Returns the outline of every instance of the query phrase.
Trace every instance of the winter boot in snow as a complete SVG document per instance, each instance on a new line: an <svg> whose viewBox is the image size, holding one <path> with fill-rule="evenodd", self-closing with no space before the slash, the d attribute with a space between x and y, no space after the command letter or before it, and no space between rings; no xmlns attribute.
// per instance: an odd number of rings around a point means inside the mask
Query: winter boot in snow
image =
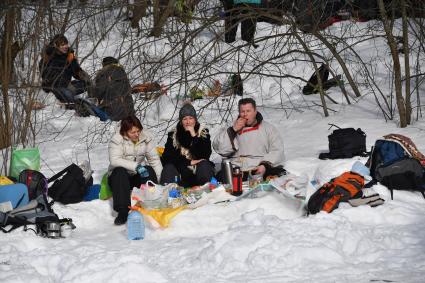
<svg viewBox="0 0 425 283"><path fill-rule="evenodd" d="M114 223L116 225L122 225L126 223L127 221L128 214L128 210L121 210L118 212L118 216L115 218Z"/></svg>

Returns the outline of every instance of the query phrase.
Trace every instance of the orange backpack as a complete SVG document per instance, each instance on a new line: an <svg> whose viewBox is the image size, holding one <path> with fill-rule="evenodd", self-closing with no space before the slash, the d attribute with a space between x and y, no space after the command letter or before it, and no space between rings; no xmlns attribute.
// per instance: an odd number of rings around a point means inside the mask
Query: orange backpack
<svg viewBox="0 0 425 283"><path fill-rule="evenodd" d="M336 209L341 201L346 202L351 199L358 198L362 196L362 190L361 190L364 186L364 178L360 175L356 173L352 172L346 172L326 183L313 194L310 198L307 205L308 213L313 214L317 213L323 210L329 213Z"/></svg>

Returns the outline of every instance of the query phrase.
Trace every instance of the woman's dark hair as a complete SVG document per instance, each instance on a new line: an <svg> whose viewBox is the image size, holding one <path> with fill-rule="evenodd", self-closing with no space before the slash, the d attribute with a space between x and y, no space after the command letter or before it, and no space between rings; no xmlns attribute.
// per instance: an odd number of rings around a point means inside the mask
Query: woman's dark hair
<svg viewBox="0 0 425 283"><path fill-rule="evenodd" d="M136 116L132 115L127 117L122 120L121 121L120 134L123 136L125 136L128 131L133 127L135 127L141 130L143 130L143 127L140 121Z"/></svg>
<svg viewBox="0 0 425 283"><path fill-rule="evenodd" d="M56 34L58 35L55 35L51 41L51 44L55 46L59 46L63 44L68 44L68 39L64 36L66 35L60 34Z"/></svg>

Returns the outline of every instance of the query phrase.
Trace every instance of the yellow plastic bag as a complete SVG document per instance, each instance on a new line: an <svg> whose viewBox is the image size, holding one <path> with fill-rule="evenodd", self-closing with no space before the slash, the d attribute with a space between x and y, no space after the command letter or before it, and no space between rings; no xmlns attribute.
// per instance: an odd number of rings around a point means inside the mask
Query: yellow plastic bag
<svg viewBox="0 0 425 283"><path fill-rule="evenodd" d="M161 228L165 228L169 226L171 219L173 218L179 213L187 207L186 205L175 208L166 208L160 209L148 210L142 207L132 207L132 209L137 210L145 216L151 217L152 218L159 224Z"/></svg>
<svg viewBox="0 0 425 283"><path fill-rule="evenodd" d="M4 176L0 176L0 185L8 185L13 184L15 183L8 178Z"/></svg>

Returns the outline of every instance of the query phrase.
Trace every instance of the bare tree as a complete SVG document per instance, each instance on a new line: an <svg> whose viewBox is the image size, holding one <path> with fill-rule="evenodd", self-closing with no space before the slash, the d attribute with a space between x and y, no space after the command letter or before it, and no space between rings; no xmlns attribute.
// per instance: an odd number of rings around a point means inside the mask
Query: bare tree
<svg viewBox="0 0 425 283"><path fill-rule="evenodd" d="M372 93L385 119L394 120L392 95L387 95L388 91L384 79L392 89L392 82L380 74L381 65L389 66L389 77L394 79L394 87L401 128L411 122L411 99L417 99L417 116L421 110L419 90L424 78L422 67L425 53L423 20L410 18L412 10L408 0L401 1L402 26L404 62L404 76L399 60L399 53L395 36L396 27L392 11L379 0L380 14L384 24L374 21L360 27L352 22L346 22L337 27L326 28L326 23L338 7L333 6L334 1L318 1L301 1L280 2L277 6L257 7L253 6L245 7L243 11L236 7L223 6L221 1L152 1L150 6L147 1L138 0L130 5L124 0L100 1L22 1L6 0L7 8L1 10L1 95L0 144L3 149L18 144L31 145L39 131L47 132L45 140L55 139L63 129L54 127L49 124L59 114L39 115L30 108L35 99L50 96L41 92L37 65L41 48L55 34L64 33L72 38L72 45L83 67L93 76L99 68L102 57L111 56L118 58L128 73L132 84L158 81L166 86L175 113L181 100L190 99L190 90L200 89L207 93L214 81L220 81L223 90L219 96L212 96L199 103L202 112L218 106L222 112L213 123L220 123L231 118L235 97L227 97L228 79L232 74L240 74L246 88L259 93L262 99L275 99L278 104L273 107L282 111L282 115L289 116L291 112L314 108L327 116L333 111L332 106L339 102L338 95L349 104L356 101L360 96ZM323 83L319 77L318 87L320 98L301 96L302 86L306 84L310 73L317 70L320 63L326 64L335 78L341 72L348 82L339 81L338 88L324 90ZM376 57L368 58L358 50L363 43L386 38L391 51L392 66L383 53L376 52ZM238 35L233 42L227 42L229 29L239 28L244 20L257 24L257 31L252 40L242 41ZM110 124L95 124L89 131L82 142L87 144L106 143ZM147 117L158 102L136 93L137 114L141 117ZM173 120L161 121L157 120L147 125L163 135L175 124ZM411 68L409 58L413 55L417 57L415 68ZM11 90L12 72L16 78L15 86ZM25 22L20 18L19 14L25 14ZM255 95L246 90L244 95ZM405 87L404 96L402 91L403 83ZM128 10L133 13L129 19ZM416 97L410 97L416 91Z"/></svg>

